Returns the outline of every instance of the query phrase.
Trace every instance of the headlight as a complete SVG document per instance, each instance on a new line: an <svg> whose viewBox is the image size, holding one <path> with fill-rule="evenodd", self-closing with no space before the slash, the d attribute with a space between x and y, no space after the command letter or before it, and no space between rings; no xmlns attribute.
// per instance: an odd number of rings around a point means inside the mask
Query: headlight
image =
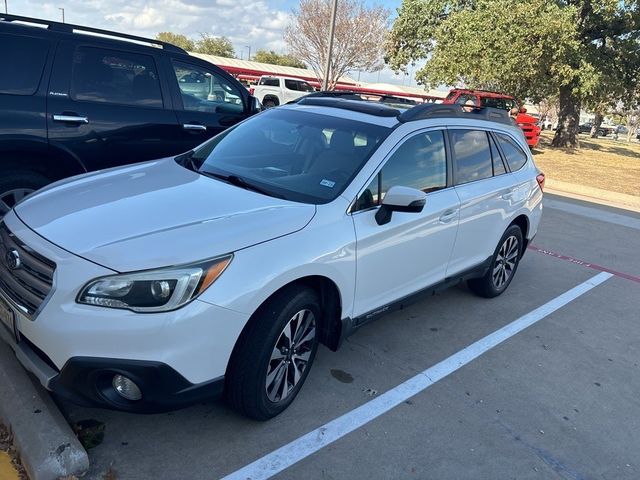
<svg viewBox="0 0 640 480"><path fill-rule="evenodd" d="M131 310L135 312L145 313L160 312L174 310L183 306L198 296L212 284L224 271L232 259L232 254L196 264L160 269L128 274L122 274L105 277L92 281L83 288L77 299L77 303L105 307Z"/></svg>

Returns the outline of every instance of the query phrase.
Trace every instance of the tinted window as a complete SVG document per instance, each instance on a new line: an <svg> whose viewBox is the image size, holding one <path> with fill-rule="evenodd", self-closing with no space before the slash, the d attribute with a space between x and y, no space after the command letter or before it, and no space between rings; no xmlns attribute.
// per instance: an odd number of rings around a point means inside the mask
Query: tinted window
<svg viewBox="0 0 640 480"><path fill-rule="evenodd" d="M465 94L461 94L458 98L455 103L458 104L462 105L467 104L468 101L470 103L468 104L476 105L476 99L475 95Z"/></svg>
<svg viewBox="0 0 640 480"><path fill-rule="evenodd" d="M527 161L527 157L523 150L517 145L515 141L508 136L503 134L497 134L498 140L503 151L510 169L513 172L518 170L524 166Z"/></svg>
<svg viewBox="0 0 640 480"><path fill-rule="evenodd" d="M298 91L299 89L298 82L293 80L285 79L285 88L286 88L290 90Z"/></svg>
<svg viewBox="0 0 640 480"><path fill-rule="evenodd" d="M510 110L517 106L514 100L510 99L503 98L499 98L481 97L481 107L489 107L501 109L506 110Z"/></svg>
<svg viewBox="0 0 640 480"><path fill-rule="evenodd" d="M500 175L506 173L506 169L498 149L493 138L492 139L491 134L489 137L491 149L491 154L493 162L493 175Z"/></svg>
<svg viewBox="0 0 640 480"><path fill-rule="evenodd" d="M20 95L32 95L37 91L46 61L49 47L49 43L41 39L10 35L0 34L0 64L2 71L0 75L0 93Z"/></svg>
<svg viewBox="0 0 640 480"><path fill-rule="evenodd" d="M453 151L456 160L455 165L455 174L456 184L462 184L491 177L493 169L489 142L486 132L474 130L451 130L450 135Z"/></svg>
<svg viewBox="0 0 640 480"><path fill-rule="evenodd" d="M303 81L299 81L298 84L298 90L305 92L313 92L315 91L313 87L308 83Z"/></svg>
<svg viewBox="0 0 640 480"><path fill-rule="evenodd" d="M259 83L259 85L272 86L278 87L279 85L279 79L275 78L262 78Z"/></svg>
<svg viewBox="0 0 640 480"><path fill-rule="evenodd" d="M73 60L71 95L76 100L113 103L151 107L162 107L162 97L155 62L151 56L140 54L87 47L79 47L75 52Z"/></svg>
<svg viewBox="0 0 640 480"><path fill-rule="evenodd" d="M357 210L368 208L379 204L388 190L394 186L405 186L415 188L427 193L446 187L446 159L444 139L442 131L435 131L416 135L407 140L396 150L385 164L380 172L358 199Z"/></svg>
<svg viewBox="0 0 640 480"><path fill-rule="evenodd" d="M272 194L296 201L311 203L325 203L334 199L339 195L391 130L386 127L331 116L284 109L270 109L222 133L195 150L193 157L203 173L213 174L236 175Z"/></svg>
<svg viewBox="0 0 640 480"><path fill-rule="evenodd" d="M179 62L173 62L174 70L180 91L184 110L217 113L242 113L244 109L242 97L238 89L225 78L216 73L200 67Z"/></svg>

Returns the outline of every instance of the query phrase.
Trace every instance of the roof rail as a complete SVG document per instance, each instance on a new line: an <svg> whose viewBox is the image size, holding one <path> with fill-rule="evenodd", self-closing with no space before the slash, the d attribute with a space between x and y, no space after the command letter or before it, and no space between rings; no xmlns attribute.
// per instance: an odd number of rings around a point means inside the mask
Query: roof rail
<svg viewBox="0 0 640 480"><path fill-rule="evenodd" d="M338 108L372 115L382 117L397 117L400 113L399 111L386 105L375 102L364 101L360 98L356 100L349 98L342 98L338 95L334 95L322 97L312 93L298 100L297 104L301 105L320 106Z"/></svg>
<svg viewBox="0 0 640 480"><path fill-rule="evenodd" d="M420 104L403 112L398 118L401 123L432 118L440 118L444 117L451 118L473 118L511 125L512 123L507 111L505 110L488 107L480 107L464 106L457 104ZM469 107L471 111L464 110Z"/></svg>
<svg viewBox="0 0 640 480"><path fill-rule="evenodd" d="M335 91L319 91L311 93L302 98L344 98L354 100L364 100L360 95L360 94L353 91L345 90L338 91L334 90Z"/></svg>
<svg viewBox="0 0 640 480"><path fill-rule="evenodd" d="M35 18L8 14L0 14L0 21L11 22L21 22L39 25L45 25L49 30L68 33L91 33L110 38L131 40L137 42L149 44L161 47L168 51L180 53L187 53L185 50L172 44L158 40L141 37L133 35L95 28Z"/></svg>

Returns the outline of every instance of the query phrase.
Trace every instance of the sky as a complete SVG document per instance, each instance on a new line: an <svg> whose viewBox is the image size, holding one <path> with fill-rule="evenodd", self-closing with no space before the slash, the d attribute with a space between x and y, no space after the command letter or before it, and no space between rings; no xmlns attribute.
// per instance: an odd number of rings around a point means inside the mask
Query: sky
<svg viewBox="0 0 640 480"><path fill-rule="evenodd" d="M247 59L249 45L253 53L259 49L275 50L280 53L287 53L287 47L283 39L283 33L292 10L299 4L296 0L90 0L58 0L52 1L22 0L7 0L9 13L60 21L63 16L59 8L63 7L66 22L149 37L154 37L158 32L167 31L184 34L197 39L201 33L228 37L234 45L237 56ZM415 86L415 81L407 76L396 76L387 68L378 73L360 72L360 80L368 82L378 81ZM365 0L369 5L382 4L392 12L392 17L396 17L396 11L402 0ZM353 78L358 78L358 72L350 72ZM0 9L5 7L0 0Z"/></svg>

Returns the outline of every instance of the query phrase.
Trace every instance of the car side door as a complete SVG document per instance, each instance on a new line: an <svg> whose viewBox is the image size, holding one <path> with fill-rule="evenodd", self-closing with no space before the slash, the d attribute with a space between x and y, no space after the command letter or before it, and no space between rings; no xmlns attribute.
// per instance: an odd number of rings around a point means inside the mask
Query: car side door
<svg viewBox="0 0 640 480"><path fill-rule="evenodd" d="M182 57L167 57L170 80L170 86L179 123L179 133L182 144L182 151L187 151L248 117L250 113L249 96L245 88L230 76L216 67L198 59L186 56Z"/></svg>
<svg viewBox="0 0 640 480"><path fill-rule="evenodd" d="M411 135L397 145L359 194L352 211L357 243L357 271L354 310L354 317L367 316L393 302L445 279L446 268L457 232L459 203L458 197L450 182L445 135L444 129L422 131ZM392 186L402 186L415 188L427 193L426 204L421 213L394 212L389 222L380 226L377 222L375 216L386 193Z"/></svg>
<svg viewBox="0 0 640 480"><path fill-rule="evenodd" d="M181 153L175 127L177 122L171 103L167 86L160 77L157 58L154 54L125 47L116 49L110 45L66 41L60 43L54 65L47 98L47 121L49 144L53 151L61 151L76 158L90 171L158 158Z"/></svg>
<svg viewBox="0 0 640 480"><path fill-rule="evenodd" d="M492 133L482 129L461 127L448 129L453 162L453 177L455 188L460 200L460 225L446 275L451 276L482 265L490 260L500 238L507 226L513 210L511 199L514 179L509 175Z"/></svg>

